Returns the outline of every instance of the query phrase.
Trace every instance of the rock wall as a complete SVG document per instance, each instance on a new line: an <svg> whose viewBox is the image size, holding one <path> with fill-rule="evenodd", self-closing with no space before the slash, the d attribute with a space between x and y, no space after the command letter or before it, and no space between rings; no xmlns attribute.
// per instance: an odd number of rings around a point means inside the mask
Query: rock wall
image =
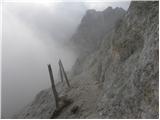
<svg viewBox="0 0 160 120"><path fill-rule="evenodd" d="M72 37L71 40L74 44L76 47L77 53L79 53L81 55L87 55L94 51L96 51L100 44L103 38L107 33L112 30L114 26L118 19L119 20L125 14L125 10L121 9L123 8L118 8L112 9L112 7L108 7L108 8L101 12L99 11L92 10L88 10L82 19L80 24L75 33Z"/></svg>
<svg viewBox="0 0 160 120"><path fill-rule="evenodd" d="M96 60L95 64L97 64L97 80L100 86L104 90L103 97L99 99L98 108L101 113L103 118L158 118L159 108L158 90L159 78L158 79L159 71L159 62L158 64L159 56L159 51L158 24L158 2L132 2L127 13L124 18L119 21L116 25L113 33L108 37L104 39L100 48L97 52L92 55L93 57L87 59L93 59L92 61Z"/></svg>

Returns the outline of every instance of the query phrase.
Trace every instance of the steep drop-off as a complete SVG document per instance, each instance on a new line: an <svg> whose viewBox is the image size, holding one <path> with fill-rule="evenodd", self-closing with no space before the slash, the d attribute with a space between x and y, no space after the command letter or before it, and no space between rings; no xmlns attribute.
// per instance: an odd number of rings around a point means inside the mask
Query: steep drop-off
<svg viewBox="0 0 160 120"><path fill-rule="evenodd" d="M115 23L114 28L110 29L109 32L103 31L107 33L102 37L98 37L99 41L93 42L94 40L90 43L90 39L86 39L86 48L89 53L85 56L81 54L70 73L70 80L71 88L68 88L60 83L57 84L57 88L60 95L63 96L65 95L69 98L73 100L73 104L72 104L64 109L57 118L159 118L159 77L158 79L159 71L159 45L159 36L158 38L159 30L158 25L159 3L155 1L149 2L144 2L136 1L131 3L129 8L125 15ZM50 118L55 109L53 97L51 89L46 89L48 90L44 90L37 95L34 101L25 108L17 115L14 117L19 118ZM83 24L84 19L90 19L88 18L83 18L81 23L77 31L83 31L83 26L81 29L81 24ZM77 112L73 113L72 111L75 106L79 106ZM97 33L89 36L91 38L95 35L100 33L94 31ZM92 28L93 27L92 23L87 25ZM87 46L94 43L93 47L89 47ZM79 39L72 39L72 43L75 40L81 40ZM76 69L77 70L76 74L74 74ZM111 8L108 8L109 11Z"/></svg>

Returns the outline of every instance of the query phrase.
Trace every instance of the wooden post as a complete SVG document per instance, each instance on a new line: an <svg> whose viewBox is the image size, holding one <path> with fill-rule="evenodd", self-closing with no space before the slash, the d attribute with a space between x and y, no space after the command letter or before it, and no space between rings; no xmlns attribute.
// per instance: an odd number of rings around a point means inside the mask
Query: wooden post
<svg viewBox="0 0 160 120"><path fill-rule="evenodd" d="M63 78L62 69L60 64L60 60L58 63L59 63L59 68L61 80L61 82L63 82Z"/></svg>
<svg viewBox="0 0 160 120"><path fill-rule="evenodd" d="M58 100L58 94L55 87L54 79L51 66L49 63L48 67L50 78L52 86L52 90L54 95L56 106L56 110L59 106L58 102L59 98Z"/></svg>
<svg viewBox="0 0 160 120"><path fill-rule="evenodd" d="M70 86L70 85L67 75L65 71L62 63L60 59L59 61L60 66L62 69L62 71L66 80L66 82L68 86L69 88Z"/></svg>

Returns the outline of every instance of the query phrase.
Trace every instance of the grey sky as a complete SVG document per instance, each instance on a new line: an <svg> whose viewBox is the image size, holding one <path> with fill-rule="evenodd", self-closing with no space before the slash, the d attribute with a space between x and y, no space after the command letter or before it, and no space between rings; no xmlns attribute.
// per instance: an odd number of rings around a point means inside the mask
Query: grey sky
<svg viewBox="0 0 160 120"><path fill-rule="evenodd" d="M47 65L49 62L52 66L55 77L58 72L58 66L57 62L60 57L63 63L66 70L70 70L77 56L73 49L69 47L65 46L65 44L70 37L75 31L82 17L87 9L91 9L102 10L109 6L116 7L122 7L126 10L129 6L129 2L109 2L111 3L101 2L71 2L43 3L9 2L5 2L3 5L3 28L2 35L3 33L2 48L2 114L7 117L12 115L21 109L25 105L29 103L40 90L50 87L50 82L48 73L47 69Z"/></svg>

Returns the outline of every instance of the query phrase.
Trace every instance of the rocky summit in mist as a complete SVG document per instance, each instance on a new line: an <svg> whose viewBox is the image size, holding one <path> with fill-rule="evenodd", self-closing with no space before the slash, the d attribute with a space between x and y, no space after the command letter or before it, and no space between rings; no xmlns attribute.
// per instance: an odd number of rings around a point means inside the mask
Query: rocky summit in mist
<svg viewBox="0 0 160 120"><path fill-rule="evenodd" d="M72 103L63 109L57 116L53 116L55 109L54 97L51 88L42 91L36 96L34 101L20 111L14 118L123 118L159 118L159 66L159 30L158 25L159 5L158 1L146 2L135 1L130 4L129 10L125 11L119 7L114 9L110 7L101 12L98 12L94 10L88 10L82 19L79 26L70 40L77 49L77 53L79 56L71 71L67 73L70 83L71 89L59 82L56 86L59 96L63 96L72 100Z"/></svg>

